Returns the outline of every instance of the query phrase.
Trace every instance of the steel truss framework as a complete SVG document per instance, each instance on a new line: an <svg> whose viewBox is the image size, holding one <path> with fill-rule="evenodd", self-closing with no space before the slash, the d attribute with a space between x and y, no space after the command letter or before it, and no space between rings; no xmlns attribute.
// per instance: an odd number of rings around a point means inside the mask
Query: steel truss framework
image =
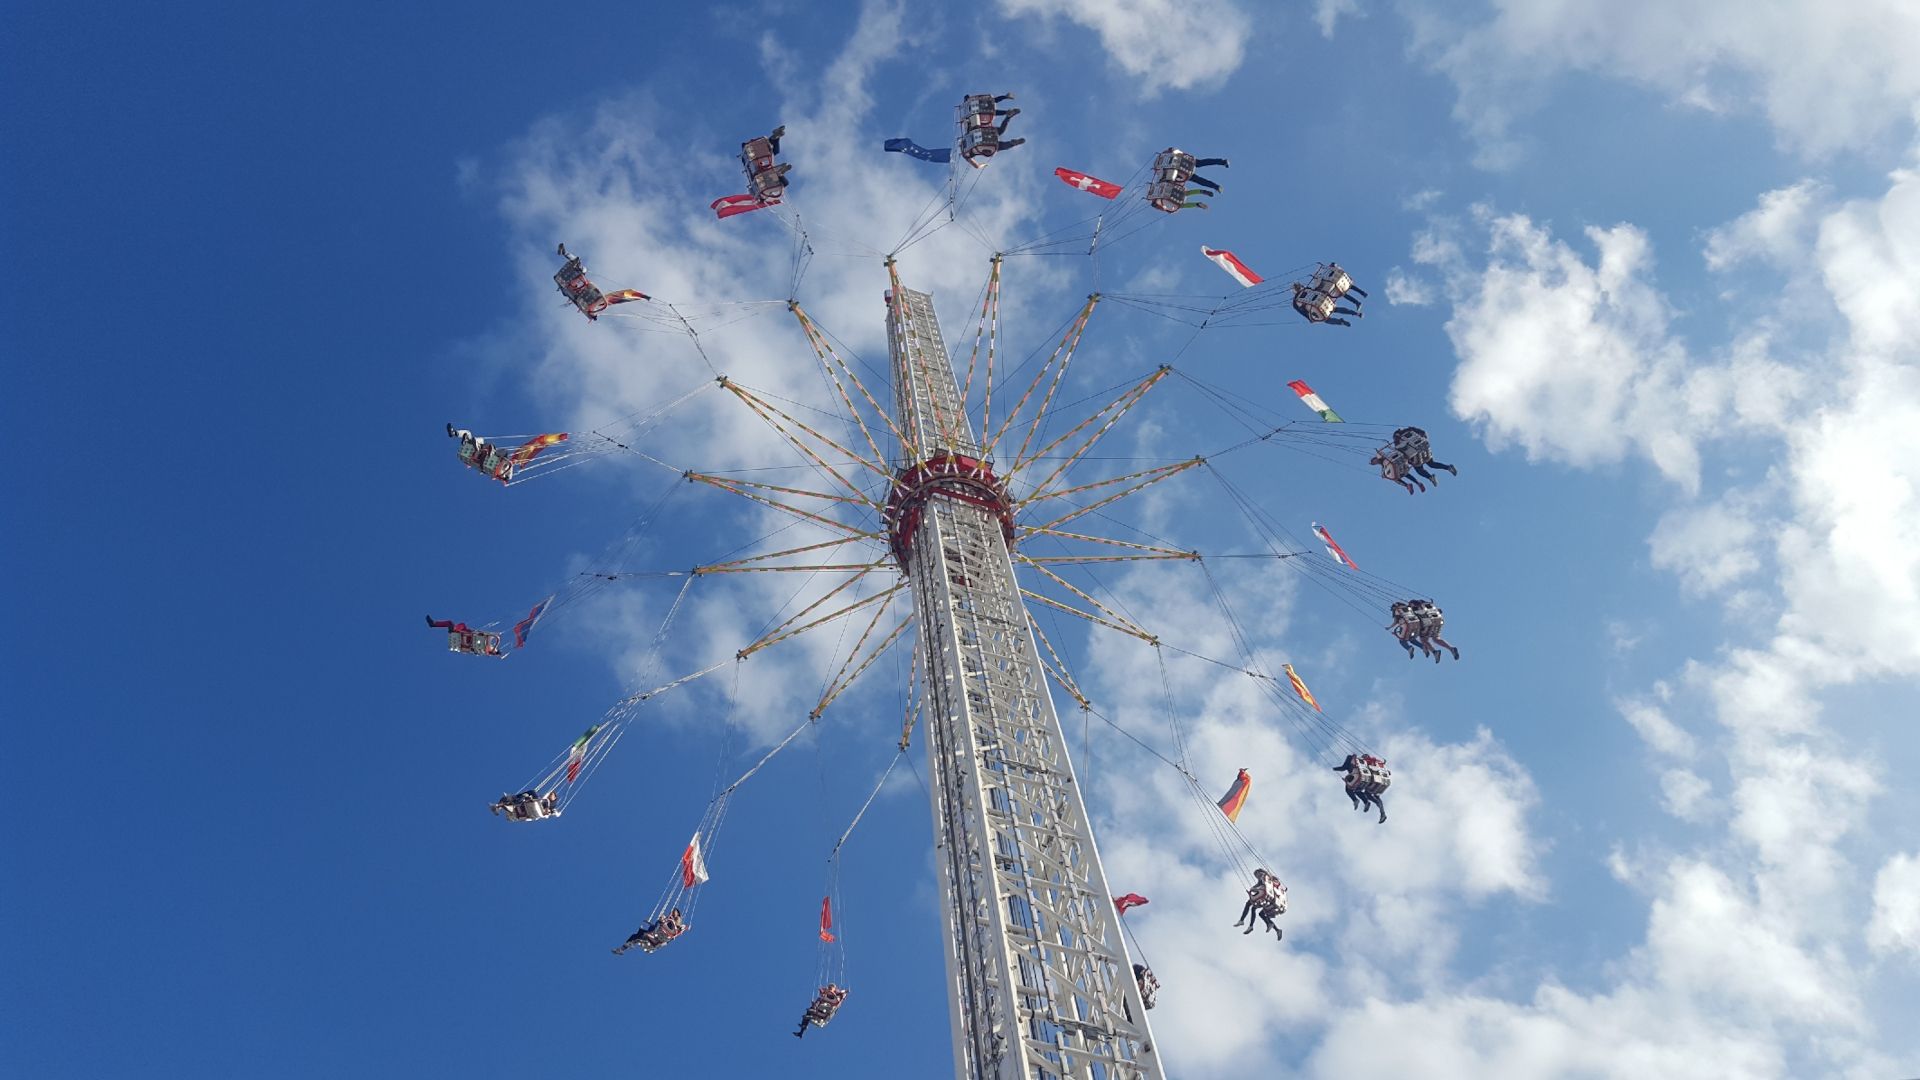
<svg viewBox="0 0 1920 1080"><path fill-rule="evenodd" d="M994 398L1005 366L998 349L1000 260L994 260L964 378L956 378L929 296L903 287L891 260L885 300L894 402L886 410L798 303L789 303L849 424L848 438L834 439L764 394L721 377L719 384L771 427L827 483L825 491L696 472L685 476L797 518L826 532L826 540L695 568L694 573L839 572L846 578L738 652L741 657L851 615L865 627L812 713L817 716L885 651L913 631L919 718L925 728L939 868L956 1077L966 1080L1156 1080L1163 1075L1065 739L1045 681L1051 678L1083 706L1087 702L1026 608L1027 599L1157 645L1156 636L1061 577L1057 567L1140 560L1199 560L1199 553L1086 533L1076 521L1205 462L1199 457L1073 485L1068 474L1171 369L1158 368L1050 440L1042 432L1099 297L1091 296L1010 407ZM1044 536L1066 554L1028 555L1020 544ZM978 434L966 407L978 376L981 394ZM914 601L910 615L886 618L902 594ZM1018 565L1054 594L1021 587ZM838 554L850 543L863 548L856 560Z"/></svg>

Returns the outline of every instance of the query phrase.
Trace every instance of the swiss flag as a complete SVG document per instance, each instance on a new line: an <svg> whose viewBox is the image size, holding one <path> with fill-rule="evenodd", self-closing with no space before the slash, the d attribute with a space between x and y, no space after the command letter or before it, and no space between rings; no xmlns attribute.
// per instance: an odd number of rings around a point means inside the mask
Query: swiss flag
<svg viewBox="0 0 1920 1080"><path fill-rule="evenodd" d="M1123 189L1120 185L1098 179L1082 172L1062 167L1057 167L1054 174L1070 186L1110 200L1117 198Z"/></svg>

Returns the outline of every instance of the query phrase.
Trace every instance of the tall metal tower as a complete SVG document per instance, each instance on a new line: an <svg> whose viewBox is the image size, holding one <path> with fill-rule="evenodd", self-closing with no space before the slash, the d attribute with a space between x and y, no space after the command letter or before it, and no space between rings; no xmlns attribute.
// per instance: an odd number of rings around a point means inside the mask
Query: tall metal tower
<svg viewBox="0 0 1920 1080"><path fill-rule="evenodd" d="M1156 1080L1164 1076L1122 938L1121 929L1011 562L1015 504L974 434L928 295L898 286L886 293L897 428L904 446L884 516L891 546L914 596L925 682L923 709L943 902L944 939L956 1076L963 1080Z"/></svg>

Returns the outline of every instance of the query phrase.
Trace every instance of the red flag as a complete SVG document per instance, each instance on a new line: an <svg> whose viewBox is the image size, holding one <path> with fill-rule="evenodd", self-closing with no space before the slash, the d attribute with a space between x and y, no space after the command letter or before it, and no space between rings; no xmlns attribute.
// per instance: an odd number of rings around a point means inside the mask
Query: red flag
<svg viewBox="0 0 1920 1080"><path fill-rule="evenodd" d="M713 201L710 206L716 213L718 218L723 219L752 211L766 206L754 194L740 194L722 197Z"/></svg>
<svg viewBox="0 0 1920 1080"><path fill-rule="evenodd" d="M823 897L821 912L819 937L824 942L832 942L836 940L835 935L831 933L832 921L830 897Z"/></svg>
<svg viewBox="0 0 1920 1080"><path fill-rule="evenodd" d="M1112 899L1119 914L1124 915L1126 911L1133 907L1149 904L1149 899L1136 893L1129 893Z"/></svg>
<svg viewBox="0 0 1920 1080"><path fill-rule="evenodd" d="M1236 779L1229 791L1217 804L1229 820L1237 823L1237 818L1250 791L1250 773L1245 769L1240 769Z"/></svg>
<svg viewBox="0 0 1920 1080"><path fill-rule="evenodd" d="M1123 190L1120 185L1099 179L1078 171L1058 166L1054 174L1071 187L1111 200L1116 198Z"/></svg>

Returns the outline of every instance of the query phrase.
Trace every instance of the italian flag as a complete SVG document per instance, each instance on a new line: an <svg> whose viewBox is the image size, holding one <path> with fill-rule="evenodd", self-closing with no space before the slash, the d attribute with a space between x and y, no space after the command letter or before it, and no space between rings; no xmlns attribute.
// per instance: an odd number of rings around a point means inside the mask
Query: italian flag
<svg viewBox="0 0 1920 1080"><path fill-rule="evenodd" d="M1306 406L1318 414L1323 421L1331 423L1343 423L1343 419L1322 400L1316 392L1302 380L1293 380L1287 384L1299 397Z"/></svg>
<svg viewBox="0 0 1920 1080"><path fill-rule="evenodd" d="M570 784L577 779L584 763L589 742L600 729L598 724L587 730L570 748L566 768L566 780Z"/></svg>

